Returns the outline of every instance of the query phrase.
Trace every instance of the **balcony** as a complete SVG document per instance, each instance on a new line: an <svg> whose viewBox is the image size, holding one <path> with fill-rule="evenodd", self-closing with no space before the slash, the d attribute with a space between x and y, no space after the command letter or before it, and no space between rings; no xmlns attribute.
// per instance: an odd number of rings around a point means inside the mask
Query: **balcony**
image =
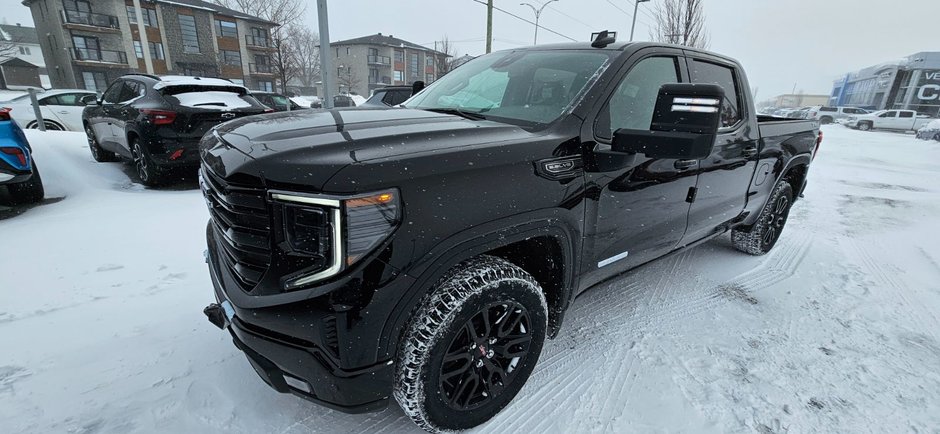
<svg viewBox="0 0 940 434"><path fill-rule="evenodd" d="M275 48L270 38L264 37L258 37L251 35L245 35L245 41L246 46L250 48L273 49Z"/></svg>
<svg viewBox="0 0 940 434"><path fill-rule="evenodd" d="M95 27L117 32L120 28L117 16L71 10L61 10L63 22L67 28L71 25Z"/></svg>
<svg viewBox="0 0 940 434"><path fill-rule="evenodd" d="M378 77L369 77L369 84L372 85L390 85L391 83L391 77L387 76L384 76L380 78Z"/></svg>
<svg viewBox="0 0 940 434"><path fill-rule="evenodd" d="M369 55L367 59L368 64L373 65L378 65L391 66L391 58L387 56L383 56Z"/></svg>
<svg viewBox="0 0 940 434"><path fill-rule="evenodd" d="M263 64L249 63L249 74L275 74L275 69L273 64Z"/></svg>
<svg viewBox="0 0 940 434"><path fill-rule="evenodd" d="M107 50L80 48L73 48L71 51L72 59L75 61L88 62L96 62L123 65L127 65L127 60L126 53L122 51Z"/></svg>

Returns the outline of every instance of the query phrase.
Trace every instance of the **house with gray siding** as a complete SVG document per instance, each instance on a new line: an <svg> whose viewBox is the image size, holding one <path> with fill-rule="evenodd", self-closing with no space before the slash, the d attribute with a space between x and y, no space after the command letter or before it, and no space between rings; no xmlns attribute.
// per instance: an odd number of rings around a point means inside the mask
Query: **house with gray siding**
<svg viewBox="0 0 940 434"><path fill-rule="evenodd" d="M277 86L272 54L276 51L269 32L279 24L200 0L22 0L31 9L51 84L56 88L81 88L102 91L116 78L127 73L144 73L160 75L186 75L225 78L255 90L272 90Z"/></svg>

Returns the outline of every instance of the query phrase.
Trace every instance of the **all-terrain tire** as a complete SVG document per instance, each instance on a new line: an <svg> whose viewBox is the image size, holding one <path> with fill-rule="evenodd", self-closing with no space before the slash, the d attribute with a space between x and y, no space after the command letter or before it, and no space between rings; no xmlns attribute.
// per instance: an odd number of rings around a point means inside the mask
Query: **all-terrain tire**
<svg viewBox="0 0 940 434"><path fill-rule="evenodd" d="M10 195L12 204L17 205L35 204L43 200L44 196L44 189L39 169L33 159L33 174L27 181L14 184L9 184L7 188Z"/></svg>
<svg viewBox="0 0 940 434"><path fill-rule="evenodd" d="M538 359L546 336L548 309L544 293L533 277L517 266L500 258L484 255L463 262L445 275L415 312L400 344L394 397L407 415L420 427L430 432L446 432L471 428L489 420L510 402L526 382ZM511 359L497 382L491 367ZM461 397L473 395L479 390L474 406L460 406ZM487 326L479 333L480 317ZM492 323L493 316L505 321ZM526 344L509 344L527 339ZM474 388L465 393L472 383Z"/></svg>
<svg viewBox="0 0 940 434"><path fill-rule="evenodd" d="M91 127L86 125L85 130L89 148L93 158L97 162L107 162L114 161L117 159L115 154L102 148L96 137L95 133Z"/></svg>
<svg viewBox="0 0 940 434"><path fill-rule="evenodd" d="M749 228L736 228L732 230L731 238L733 246L738 250L753 255L763 255L769 252L778 241L788 217L793 201L793 191L791 185L785 180L781 180L777 185L755 224Z"/></svg>

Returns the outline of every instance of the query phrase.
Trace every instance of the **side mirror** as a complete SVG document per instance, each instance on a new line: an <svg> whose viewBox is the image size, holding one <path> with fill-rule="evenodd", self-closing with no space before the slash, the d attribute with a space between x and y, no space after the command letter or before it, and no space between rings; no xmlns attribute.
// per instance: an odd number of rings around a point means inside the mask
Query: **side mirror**
<svg viewBox="0 0 940 434"><path fill-rule="evenodd" d="M649 158L666 159L702 159L709 155L716 139L721 117L721 106L724 99L724 89L717 85L705 84L666 84L660 88L650 128L648 131L640 130L620 129L614 132L611 150L633 154L643 153Z"/></svg>

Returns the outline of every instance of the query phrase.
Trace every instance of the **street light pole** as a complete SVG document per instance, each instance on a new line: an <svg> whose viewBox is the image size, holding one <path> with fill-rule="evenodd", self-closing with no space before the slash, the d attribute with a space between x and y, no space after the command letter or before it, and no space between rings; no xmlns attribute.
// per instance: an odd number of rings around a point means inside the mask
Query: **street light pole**
<svg viewBox="0 0 940 434"><path fill-rule="evenodd" d="M524 5L531 8L535 14L535 26L534 45L537 45L537 40L539 25L539 19L542 12L550 3L560 0L549 0L538 8L529 3L520 3L520 5Z"/></svg>
<svg viewBox="0 0 940 434"><path fill-rule="evenodd" d="M643 2L647 2L651 0L635 0L635 8L633 16L633 20L631 28L630 41L632 42L634 38L634 33L637 16L639 4Z"/></svg>

